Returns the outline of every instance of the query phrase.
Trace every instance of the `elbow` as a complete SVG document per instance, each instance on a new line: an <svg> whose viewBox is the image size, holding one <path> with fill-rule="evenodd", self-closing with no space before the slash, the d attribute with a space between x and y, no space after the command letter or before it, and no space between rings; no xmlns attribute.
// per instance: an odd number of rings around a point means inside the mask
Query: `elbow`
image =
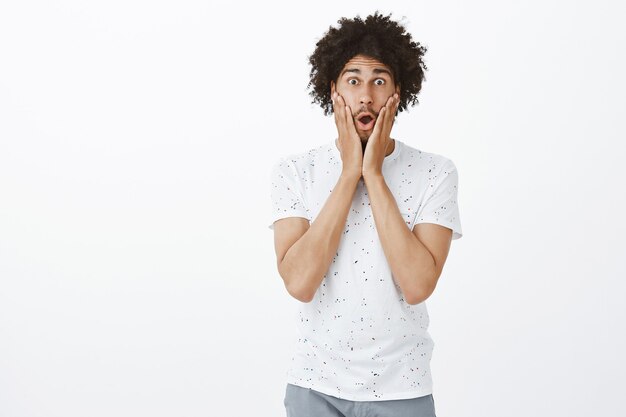
<svg viewBox="0 0 626 417"><path fill-rule="evenodd" d="M281 268L282 264L279 267L279 273L283 280L286 289L289 294L294 298L301 302L305 303L309 303L313 298L315 294L315 290L311 290L306 284L309 280L296 280L293 273L288 274Z"/></svg>
<svg viewBox="0 0 626 417"><path fill-rule="evenodd" d="M406 293L404 297L407 304L412 305L416 305L425 301L428 297L429 296L425 296L421 293L417 294L418 293Z"/></svg>
<svg viewBox="0 0 626 417"><path fill-rule="evenodd" d="M286 285L287 292L294 298L299 301L303 303L309 303L314 298L314 293L310 291L305 288L299 287L294 288L294 286Z"/></svg>
<svg viewBox="0 0 626 417"><path fill-rule="evenodd" d="M433 294L435 287L434 283L422 288L420 287L414 288L404 294L405 301L411 305L416 305L423 302L429 298Z"/></svg>

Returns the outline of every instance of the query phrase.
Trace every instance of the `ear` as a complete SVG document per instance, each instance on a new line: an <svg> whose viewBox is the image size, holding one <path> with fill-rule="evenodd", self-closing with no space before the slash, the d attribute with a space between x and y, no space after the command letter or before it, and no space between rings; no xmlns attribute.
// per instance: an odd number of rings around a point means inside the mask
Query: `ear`
<svg viewBox="0 0 626 417"><path fill-rule="evenodd" d="M333 94L334 94L336 86L335 88L335 83L332 79L330 82L331 98Z"/></svg>

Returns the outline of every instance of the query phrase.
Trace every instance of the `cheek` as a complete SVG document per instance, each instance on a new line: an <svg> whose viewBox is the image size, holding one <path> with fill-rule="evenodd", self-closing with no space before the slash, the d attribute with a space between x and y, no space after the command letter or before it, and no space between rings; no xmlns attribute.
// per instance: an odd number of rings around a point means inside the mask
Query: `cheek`
<svg viewBox="0 0 626 417"><path fill-rule="evenodd" d="M388 99L394 95L395 94L395 90L391 89L388 91L381 92L378 96L377 94L377 99L376 101L379 105L379 107L382 107L386 105Z"/></svg>
<svg viewBox="0 0 626 417"><path fill-rule="evenodd" d="M354 107L358 102L355 97L353 93L344 89L345 90L338 89L337 91L343 98L346 104L349 105L354 111Z"/></svg>
<svg viewBox="0 0 626 417"><path fill-rule="evenodd" d="M338 88L337 90L338 94L339 94L346 99L351 98L352 93L348 90L350 89L342 88Z"/></svg>

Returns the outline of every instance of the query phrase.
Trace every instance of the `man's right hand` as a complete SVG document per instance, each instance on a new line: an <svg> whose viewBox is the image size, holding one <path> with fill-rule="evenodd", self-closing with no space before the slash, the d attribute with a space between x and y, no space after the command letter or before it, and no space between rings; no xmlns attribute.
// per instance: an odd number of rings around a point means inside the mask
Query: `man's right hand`
<svg viewBox="0 0 626 417"><path fill-rule="evenodd" d="M333 109L338 135L338 146L343 165L342 174L349 175L353 175L359 178L362 176L363 152L362 142L357 132L350 107L346 105L343 97L335 91L332 94Z"/></svg>

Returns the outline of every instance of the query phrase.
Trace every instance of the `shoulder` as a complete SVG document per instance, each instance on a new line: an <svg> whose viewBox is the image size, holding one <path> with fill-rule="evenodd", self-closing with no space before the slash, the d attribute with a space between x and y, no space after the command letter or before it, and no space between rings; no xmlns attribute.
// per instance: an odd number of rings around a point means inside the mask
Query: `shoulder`
<svg viewBox="0 0 626 417"><path fill-rule="evenodd" d="M457 170L453 160L441 154L426 151L409 145L403 142L404 151L403 153L406 158L417 162L417 165L426 172L433 173L448 173Z"/></svg>
<svg viewBox="0 0 626 417"><path fill-rule="evenodd" d="M327 143L309 149L305 151L285 154L276 158L272 165L273 169L279 168L293 170L297 173L301 173L311 169L318 163L328 160L332 157L332 148ZM334 145L334 141L330 143Z"/></svg>

